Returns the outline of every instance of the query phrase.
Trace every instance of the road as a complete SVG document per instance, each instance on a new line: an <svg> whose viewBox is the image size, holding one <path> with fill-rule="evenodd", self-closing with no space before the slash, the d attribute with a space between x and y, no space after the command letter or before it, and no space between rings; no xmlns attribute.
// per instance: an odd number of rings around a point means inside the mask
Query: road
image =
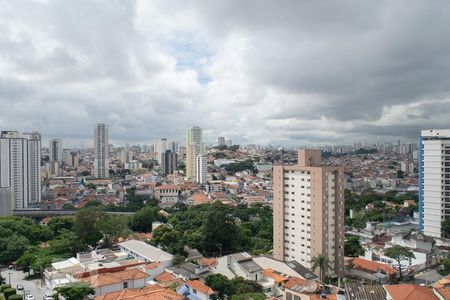
<svg viewBox="0 0 450 300"><path fill-rule="evenodd" d="M40 287L40 279L34 280L29 281L24 279L27 274L20 271L5 269L1 269L1 273L7 284L11 284L12 287L17 288L17 285L20 284L24 287L24 290L28 294L32 294L36 300L40 300L43 299L44 294ZM22 294L23 291L17 291L18 294ZM11 280L11 282L8 281Z"/></svg>

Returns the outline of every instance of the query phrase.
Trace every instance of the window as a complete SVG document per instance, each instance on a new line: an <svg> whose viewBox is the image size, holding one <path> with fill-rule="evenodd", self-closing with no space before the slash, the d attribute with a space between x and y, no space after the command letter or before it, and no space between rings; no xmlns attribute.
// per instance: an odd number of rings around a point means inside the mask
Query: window
<svg viewBox="0 0 450 300"><path fill-rule="evenodd" d="M123 282L123 289L127 289L128 287L128 282Z"/></svg>
<svg viewBox="0 0 450 300"><path fill-rule="evenodd" d="M193 290L193 293L196 294L197 294L197 292L194 288Z"/></svg>

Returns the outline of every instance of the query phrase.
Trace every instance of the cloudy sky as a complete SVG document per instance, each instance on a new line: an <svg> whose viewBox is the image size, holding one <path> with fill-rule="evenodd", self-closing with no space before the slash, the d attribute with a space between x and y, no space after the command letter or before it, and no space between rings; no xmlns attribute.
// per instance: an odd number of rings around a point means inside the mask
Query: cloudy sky
<svg viewBox="0 0 450 300"><path fill-rule="evenodd" d="M174 1L82 0L41 1L0 0L0 130L39 131L45 138L62 137L66 145L75 146L83 142L90 144L94 123L105 122L110 126L110 139L116 143L149 143L161 137L184 141L186 128L196 125L204 127L206 140L213 142L219 136L230 138L237 143L268 143L289 145L350 143L359 140L378 141L398 139L416 139L421 128L450 128L450 1L399 1L345 1L265 1L235 0Z"/></svg>

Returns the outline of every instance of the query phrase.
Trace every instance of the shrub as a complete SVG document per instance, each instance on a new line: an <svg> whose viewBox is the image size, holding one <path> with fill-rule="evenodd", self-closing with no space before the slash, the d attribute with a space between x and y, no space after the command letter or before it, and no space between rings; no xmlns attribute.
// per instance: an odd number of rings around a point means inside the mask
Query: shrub
<svg viewBox="0 0 450 300"><path fill-rule="evenodd" d="M4 290L3 289L3 294L6 299L9 299L10 296L16 294L16 289L12 288L8 288Z"/></svg>
<svg viewBox="0 0 450 300"><path fill-rule="evenodd" d="M4 296L2 295L4 294L0 294L0 300L6 300Z"/></svg>
<svg viewBox="0 0 450 300"><path fill-rule="evenodd" d="M7 284L4 284L0 286L0 292L3 292L5 289L10 288L11 288L11 285Z"/></svg>
<svg viewBox="0 0 450 300"><path fill-rule="evenodd" d="M23 295L15 294L11 295L8 299L9 300L23 300Z"/></svg>

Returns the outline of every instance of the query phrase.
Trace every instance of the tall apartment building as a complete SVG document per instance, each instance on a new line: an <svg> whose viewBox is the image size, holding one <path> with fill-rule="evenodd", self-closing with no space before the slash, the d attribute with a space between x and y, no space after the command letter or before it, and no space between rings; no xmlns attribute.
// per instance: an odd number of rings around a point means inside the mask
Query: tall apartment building
<svg viewBox="0 0 450 300"><path fill-rule="evenodd" d="M122 151L121 149L121 162L124 164L126 164L133 160L133 152L127 149L123 149Z"/></svg>
<svg viewBox="0 0 450 300"><path fill-rule="evenodd" d="M20 134L15 131L2 131L0 135L0 179L1 201L10 201L10 204L4 203L0 205L0 207L15 209L26 209L40 202L41 198L41 175L40 171L41 161L41 136L38 132Z"/></svg>
<svg viewBox="0 0 450 300"><path fill-rule="evenodd" d="M326 271L328 276L343 275L344 268L344 167L332 166L321 166L321 150L300 150L298 154L298 165L273 165L273 180L274 256L277 259L285 261L295 260L308 268L312 267L312 259L321 253L327 256L330 268ZM316 270L317 275L320 270Z"/></svg>
<svg viewBox="0 0 450 300"><path fill-rule="evenodd" d="M159 165L163 164L162 163L162 157L163 157L166 150L168 150L168 145L167 140L166 138L162 138L162 139L156 142L155 145L155 150L158 154L157 159Z"/></svg>
<svg viewBox="0 0 450 300"><path fill-rule="evenodd" d="M186 156L186 176L188 180L192 181L196 181L197 171L197 156L205 153L205 148L203 143L202 130L200 127L194 126L196 127L189 128L187 133Z"/></svg>
<svg viewBox="0 0 450 300"><path fill-rule="evenodd" d="M196 159L196 182L200 184L206 184L207 182L207 159L205 155L199 154Z"/></svg>
<svg viewBox="0 0 450 300"><path fill-rule="evenodd" d="M422 130L419 140L419 227L425 235L442 238L441 222L450 218L450 129L442 130Z"/></svg>
<svg viewBox="0 0 450 300"><path fill-rule="evenodd" d="M49 161L52 162L62 162L63 160L62 144L62 140L60 139L51 139L49 145Z"/></svg>
<svg viewBox="0 0 450 300"><path fill-rule="evenodd" d="M173 174L177 167L177 154L171 150L166 150L162 158L162 171L164 175L166 175Z"/></svg>
<svg viewBox="0 0 450 300"><path fill-rule="evenodd" d="M224 146L226 145L225 138L223 137L218 137L218 146Z"/></svg>
<svg viewBox="0 0 450 300"><path fill-rule="evenodd" d="M94 126L94 174L95 178L109 178L109 138L108 125L101 123Z"/></svg>
<svg viewBox="0 0 450 300"><path fill-rule="evenodd" d="M78 167L79 165L79 160L80 158L78 152L76 151L65 150L63 153L63 157L64 163L66 166L74 167Z"/></svg>

